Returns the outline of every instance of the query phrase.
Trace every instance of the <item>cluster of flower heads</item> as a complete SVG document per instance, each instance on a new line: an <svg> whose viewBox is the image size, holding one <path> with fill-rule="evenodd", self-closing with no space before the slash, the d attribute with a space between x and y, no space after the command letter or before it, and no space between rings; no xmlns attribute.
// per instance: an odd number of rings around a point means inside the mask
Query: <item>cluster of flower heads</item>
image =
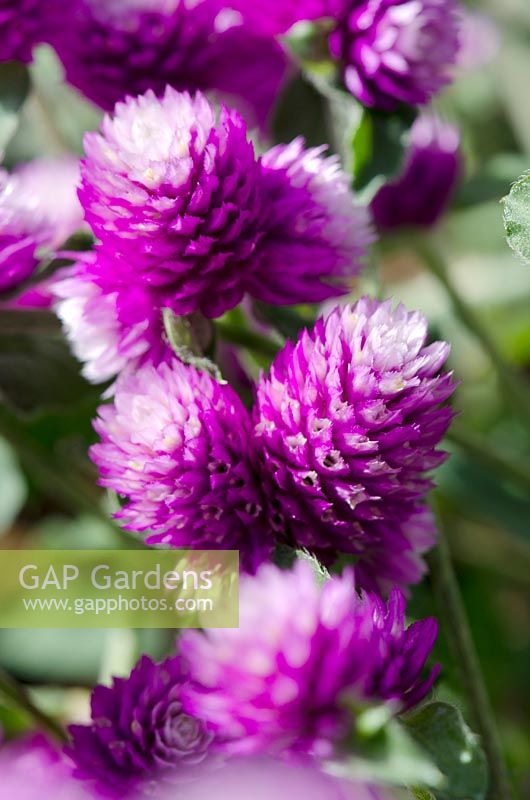
<svg viewBox="0 0 530 800"><path fill-rule="evenodd" d="M242 579L240 628L183 633L176 654L158 665L144 656L127 679L116 679L111 687L98 686L92 696L92 723L71 728L72 741L66 751L75 765L74 775L108 797L122 797L135 788L158 798L177 784L193 792L198 770L206 786L218 779L218 770L233 758L302 758L305 765L333 758L342 740L350 732L356 709L370 703L388 703L397 714L419 703L430 690L439 668L424 669L438 631L435 620L425 619L406 627L403 595L396 588L386 603L377 596L357 593L352 573L328 579L323 586L318 585L312 566L302 560L290 572L265 564L255 577ZM344 796L358 799L371 796L365 788ZM322 797L343 797L336 786L336 794L330 791Z"/></svg>
<svg viewBox="0 0 530 800"><path fill-rule="evenodd" d="M199 311L209 317L218 316L237 305L247 292L260 300L279 303L316 302L346 292L361 269L366 251L373 238L368 211L356 202L336 158L327 156L323 148L305 150L302 140L276 147L258 158L248 137L245 123L239 113L222 108L218 116L203 94L189 95L168 87L161 99L151 92L117 105L114 116L104 118L100 133L87 134L80 195L86 218L100 242L95 252L64 274L65 282L57 284L57 294L63 301L58 308L78 352L87 364L86 375L94 380L106 380L116 372L115 367L144 352L161 351L160 310L167 308L180 315ZM110 331L105 352L94 343L102 340L102 329Z"/></svg>
<svg viewBox="0 0 530 800"><path fill-rule="evenodd" d="M449 350L445 343L426 344L427 326L422 314L407 312L403 307L364 298L354 304L335 309L292 344L288 343L259 382L252 418L230 386L177 361L143 365L132 375L126 372L116 381L113 403L102 406L96 428L102 440L90 451L104 484L126 499L119 515L128 529L148 534L148 541L179 547L240 549L243 568L252 571L269 556L275 541L309 549L329 564L341 552L357 556L358 582L365 587L386 591L393 583L405 586L419 581L425 569L421 554L433 545L436 531L424 501L432 483L429 474L445 457L437 448L453 416L445 402L455 388L450 374L441 370Z"/></svg>
<svg viewBox="0 0 530 800"><path fill-rule="evenodd" d="M33 45L43 40L52 43L62 61L69 81L95 103L108 110L128 94L140 94L151 88L159 95L168 84L182 90L215 90L242 102L242 108L263 127L289 70L287 56L274 37L301 21L331 20L329 51L341 71L344 84L363 104L390 111L402 104L425 105L451 78L460 48L459 25L461 18L458 0L309 0L266 3L262 0L108 0L24 0L23 9L24 24L19 24L18 4L4 0L0 8L0 30L3 42L0 58L30 60Z"/></svg>
<svg viewBox="0 0 530 800"><path fill-rule="evenodd" d="M264 0L228 0L228 4L237 9L246 23L263 34L275 35L284 33L300 21L325 20L324 32L331 26L329 36L329 53L338 65L345 87L365 105L388 111L394 110L403 104L424 105L447 84L451 81L461 45L460 36L461 8L457 0L306 0L269 3Z"/></svg>

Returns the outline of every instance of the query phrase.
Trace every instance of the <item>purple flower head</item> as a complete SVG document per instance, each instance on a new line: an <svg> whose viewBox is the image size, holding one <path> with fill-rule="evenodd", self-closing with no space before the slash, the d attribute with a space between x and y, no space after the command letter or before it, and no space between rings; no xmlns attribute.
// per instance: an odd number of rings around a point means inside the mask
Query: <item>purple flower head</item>
<svg viewBox="0 0 530 800"><path fill-rule="evenodd" d="M372 201L371 208L374 220L381 229L388 229L416 225L428 227L434 225L441 217L448 206L458 182L461 173L460 138L458 130L431 114L424 114L417 118L411 130L410 139L403 169L400 175L382 187L377 193Z"/></svg>
<svg viewBox="0 0 530 800"><path fill-rule="evenodd" d="M71 0L66 9L67 23L57 27L53 42L65 68L67 80L91 100L108 112L128 95L141 95L149 89L162 96L167 84L179 90L200 91L214 90L237 104L254 123L265 125L287 73L288 68L286 54L273 39L259 36L236 22L229 14L220 14L216 0Z"/></svg>
<svg viewBox="0 0 530 800"><path fill-rule="evenodd" d="M288 145L277 145L262 157L262 172L265 198L264 203L269 212L268 231L263 240L260 269L250 279L249 292L261 300L275 304L295 304L301 302L318 302L343 293L351 287L352 279L361 272L367 251L374 238L367 209L357 204L350 188L350 179L342 170L337 156L325 156L326 147L304 149L304 139L298 138Z"/></svg>
<svg viewBox="0 0 530 800"><path fill-rule="evenodd" d="M170 658L158 665L146 656L142 656L128 678L115 678L110 688L99 684L93 691L91 706L91 724L70 726L72 741L66 752L75 763L75 776L86 781L105 797L121 798L126 794L138 791L140 796L160 796L166 783L186 779L194 768L205 761L212 738L201 721L183 711L181 697L185 683L179 659Z"/></svg>
<svg viewBox="0 0 530 800"><path fill-rule="evenodd" d="M83 786L72 778L71 770L66 760L43 735L37 734L10 743L0 748L0 797L4 800L75 800L96 800L97 795L85 791Z"/></svg>
<svg viewBox="0 0 530 800"><path fill-rule="evenodd" d="M218 121L210 104L199 93L194 97L168 88L161 101L152 92L117 105L115 116L104 120L101 134L87 134L81 197L87 218L102 243L100 251L108 256L100 263L101 283L116 284L115 273L119 271L121 284L147 290L155 308L169 307L179 315L200 311L208 317L218 316L239 303L247 291L262 300L280 303L315 301L343 293L350 278L360 271L361 260L372 237L366 210L356 206L346 178L334 158L324 158L321 149L304 151L302 139L273 149L258 161L240 115L223 109Z"/></svg>
<svg viewBox="0 0 530 800"><path fill-rule="evenodd" d="M272 499L277 527L283 527L290 542L318 554L325 561L332 561L338 552L357 555L358 582L366 588L385 590L394 583L404 587L419 580L424 570L421 554L433 544L435 533L431 516L423 504L432 483L427 474L444 460L445 454L436 449L454 416L450 408L441 405L455 390L451 375L441 371L450 347L441 341L426 346L427 320L418 312L409 312L401 305L364 298L355 304L335 308L327 317L319 319L312 330L303 332L296 344L288 343L272 364L269 376L260 380L254 413L255 433L265 472L272 477L276 490Z"/></svg>
<svg viewBox="0 0 530 800"><path fill-rule="evenodd" d="M364 105L387 111L395 110L401 104L424 105L446 84L450 82L459 47L457 0L346 0L337 27L330 36L331 55L340 62L346 87Z"/></svg>
<svg viewBox="0 0 530 800"><path fill-rule="evenodd" d="M100 407L95 427L102 441L91 448L91 457L99 468L101 485L114 489L128 500L117 516L127 529L147 533L146 542L180 548L240 550L242 568L251 572L270 555L273 543L265 516L265 503L252 463L250 417L237 395L228 385L219 383L208 375L175 360L155 367L147 363L133 374L125 373L117 380L114 403Z"/></svg>
<svg viewBox="0 0 530 800"><path fill-rule="evenodd" d="M72 157L52 159L39 159L21 166L11 174L0 170L0 291L10 290L28 278L35 270L40 260L39 251L53 251L81 226L83 218L82 211L76 196L76 184L79 178L79 161Z"/></svg>
<svg viewBox="0 0 530 800"><path fill-rule="evenodd" d="M184 693L184 707L191 713L199 715L216 736L216 745L221 751L236 755L297 753L326 758L333 754L334 747L350 730L351 718L345 702L390 701L398 712L416 703L429 691L437 672L423 679L425 661L436 636L437 624L429 618L405 629L403 599L396 588L387 606L376 596L357 594L352 571L331 578L319 588L310 564L298 562L292 571L283 571L272 565L262 566L255 577L242 580L240 599L240 625L238 629L210 630L205 633L187 631L180 640L180 650L189 668L190 682Z"/></svg>
<svg viewBox="0 0 530 800"><path fill-rule="evenodd" d="M159 307L170 306L178 315L200 310L208 316L217 316L240 301L244 293L246 274L254 268L255 252L261 235L257 224L262 211L259 189L259 167L242 118L236 113L223 109L217 122L212 106L202 95L191 96L168 88L160 101L152 92L117 105L114 118L105 117L101 134L87 134L85 141L87 158L82 167L83 180L80 195L89 222L106 249L128 260L130 267L130 280L136 284L151 287L158 293Z"/></svg>
<svg viewBox="0 0 530 800"><path fill-rule="evenodd" d="M16 60L26 63L31 62L33 46L42 40L39 35L41 24L41 16L42 4L41 0L0 0L0 62Z"/></svg>
<svg viewBox="0 0 530 800"><path fill-rule="evenodd" d="M99 249L79 257L76 265L58 271L50 286L55 299L55 308L75 355L83 364L83 375L92 382L99 383L113 378L127 368L137 366L145 360L156 364L170 357L171 351L164 338L161 311L157 304L156 295L148 285L128 283L128 265L117 257L108 256Z"/></svg>

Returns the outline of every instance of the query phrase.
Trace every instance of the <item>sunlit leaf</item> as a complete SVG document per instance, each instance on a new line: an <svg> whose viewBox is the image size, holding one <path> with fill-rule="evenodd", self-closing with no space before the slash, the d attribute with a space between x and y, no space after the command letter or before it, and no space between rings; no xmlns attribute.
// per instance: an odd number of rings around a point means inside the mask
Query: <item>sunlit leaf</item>
<svg viewBox="0 0 530 800"><path fill-rule="evenodd" d="M424 706L408 715L404 723L410 734L431 758L445 778L444 786L434 789L434 796L439 800L484 800L488 787L488 771L486 759L477 736L469 729L459 709L447 703L434 702Z"/></svg>
<svg viewBox="0 0 530 800"><path fill-rule="evenodd" d="M508 243L517 255L530 262L530 172L525 174L515 182L509 194L504 200L504 222Z"/></svg>

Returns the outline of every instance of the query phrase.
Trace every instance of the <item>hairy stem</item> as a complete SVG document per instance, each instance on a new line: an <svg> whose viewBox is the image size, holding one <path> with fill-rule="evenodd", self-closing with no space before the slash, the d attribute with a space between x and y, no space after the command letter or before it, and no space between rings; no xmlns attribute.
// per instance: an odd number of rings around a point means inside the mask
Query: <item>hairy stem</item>
<svg viewBox="0 0 530 800"><path fill-rule="evenodd" d="M473 640L465 608L454 570L449 549L439 513L439 540L437 548L431 553L430 563L440 614L445 621L448 638L460 669L462 685L475 721L489 765L490 781L488 800L512 800L512 793L494 716Z"/></svg>

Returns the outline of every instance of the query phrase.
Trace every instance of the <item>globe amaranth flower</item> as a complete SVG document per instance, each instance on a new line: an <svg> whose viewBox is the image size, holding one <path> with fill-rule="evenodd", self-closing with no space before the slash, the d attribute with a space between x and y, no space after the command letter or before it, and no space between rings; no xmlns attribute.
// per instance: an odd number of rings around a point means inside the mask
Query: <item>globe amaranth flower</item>
<svg viewBox="0 0 530 800"><path fill-rule="evenodd" d="M459 6L456 0L345 0L337 26L330 36L330 52L340 62L345 86L364 105L387 111L395 110L400 104L419 105L425 104L449 82L459 48L458 11Z"/></svg>
<svg viewBox="0 0 530 800"><path fill-rule="evenodd" d="M170 357L171 350L164 337L161 311L157 304L156 295L148 285L133 284L128 281L128 263L115 256L107 256L100 248L80 256L74 265L58 271L53 278L50 288L55 301L54 306L75 355L83 364L83 375L90 381L98 383L110 380L127 368L137 366L146 359L156 364Z"/></svg>
<svg viewBox="0 0 530 800"><path fill-rule="evenodd" d="M341 294L351 288L353 278L361 272L366 254L374 239L369 213L366 208L357 204L350 188L350 179L341 169L337 156L326 156L326 147L304 149L304 139L298 138L288 145L277 145L262 156L262 175L265 205L269 212L267 231L262 242L260 268L249 279L249 293L261 300L275 304L295 304L299 302L318 302Z"/></svg>
<svg viewBox="0 0 530 800"><path fill-rule="evenodd" d="M97 685L93 692L91 703L91 724L70 726L72 740L66 751L75 764L74 774L105 796L118 799L137 791L139 796L160 796L165 784L185 780L196 765L204 763L213 737L199 719L183 712L181 697L185 683L179 659L170 658L157 665L149 657L143 656L127 678L115 678L111 686Z"/></svg>
<svg viewBox="0 0 530 800"><path fill-rule="evenodd" d="M230 99L256 124L265 125L288 72L287 57L279 44L269 37L260 36L237 22L230 14L221 13L215 0L82 0L70 0L63 12L65 18L62 25L57 23L53 43L64 66L67 80L91 100L108 111L128 95L139 95L150 89L160 96L168 84L180 90L213 90Z"/></svg>
<svg viewBox="0 0 530 800"><path fill-rule="evenodd" d="M32 275L39 263L41 251L53 251L82 225L83 215L76 194L76 184L79 177L79 161L74 158L67 157L55 159L39 159L21 166L10 174L0 170L0 291L11 290Z"/></svg>
<svg viewBox="0 0 530 800"><path fill-rule="evenodd" d="M397 712L410 707L426 696L437 674L436 667L427 678L423 677L424 665L437 634L437 622L428 618L405 628L403 599L398 589L394 589L388 606L376 596L358 594L351 571L332 577L319 588L311 566L306 562L297 562L292 571L283 571L272 565L263 565L254 578L243 578L240 589L240 625L238 629L210 630L205 633L186 631L180 639L180 651L188 667L190 681L183 694L184 708L202 718L216 737L216 749L229 754L295 754L326 758L333 755L335 746L350 732L354 703L389 701Z"/></svg>
<svg viewBox="0 0 530 800"><path fill-rule="evenodd" d="M235 112L222 111L218 122L212 107L202 95L181 94L168 87L161 101L150 91L143 96L117 105L114 119L105 118L101 134L88 134L85 139L87 158L82 166L82 187L80 195L87 219L107 250L129 259L131 281L159 290L159 306L168 305L179 315L199 310L213 317L239 302L244 292L241 276L250 270L260 235L257 223L262 212L259 190L259 167L242 118Z"/></svg>
<svg viewBox="0 0 530 800"><path fill-rule="evenodd" d="M265 473L272 477L275 487L271 501L278 528L284 527L291 542L318 554L327 563L339 553L354 553L359 583L367 588L384 590L394 583L403 586L419 581L424 570L421 554L433 544L435 533L432 518L423 503L432 483L428 473L443 461L446 454L436 449L454 416L450 408L442 404L454 390L451 374L441 371L450 347L441 341L426 346L427 322L419 312L409 312L401 305L364 298L352 305L336 308L326 317L318 320L312 331L304 331L295 344L288 343L273 362L268 376L260 380L254 412L255 434Z"/></svg>
<svg viewBox="0 0 530 800"><path fill-rule="evenodd" d="M100 795L85 791L83 786L72 777L71 770L66 760L42 734L34 734L6 744L0 748L0 797L6 800L13 798L20 800L95 800Z"/></svg>
<svg viewBox="0 0 530 800"><path fill-rule="evenodd" d="M380 188L372 200L371 207L374 220L381 229L389 229L416 225L428 227L434 225L441 217L449 205L457 185L461 172L460 139L458 130L454 127L431 114L423 114L417 118L412 127L404 164L401 174Z"/></svg>
<svg viewBox="0 0 530 800"><path fill-rule="evenodd" d="M83 164L81 198L87 218L102 243L102 250L129 263L127 283L149 287L159 308L170 307L177 315L200 311L207 316L218 316L239 303L246 292L277 302L305 302L343 293L347 277L359 273L361 257L371 239L367 213L355 204L345 175L340 171L336 159L323 157L321 149L304 151L301 139L286 147L274 148L260 161L256 157L241 116L223 109L218 120L210 104L200 93L193 97L169 88L160 100L152 92L117 105L114 118L105 118L101 134L88 134L85 141L87 157Z"/></svg>
<svg viewBox="0 0 530 800"><path fill-rule="evenodd" d="M126 505L117 515L126 529L147 533L146 542L182 548L239 550L242 568L251 572L271 554L272 542L265 514L265 502L252 464L251 423L249 415L236 394L227 384L221 384L205 373L175 360L156 367L147 363L133 374L125 373L117 380L114 403L100 407L95 427L102 441L91 448L91 457L98 467L102 485L113 489L126 498Z"/></svg>

